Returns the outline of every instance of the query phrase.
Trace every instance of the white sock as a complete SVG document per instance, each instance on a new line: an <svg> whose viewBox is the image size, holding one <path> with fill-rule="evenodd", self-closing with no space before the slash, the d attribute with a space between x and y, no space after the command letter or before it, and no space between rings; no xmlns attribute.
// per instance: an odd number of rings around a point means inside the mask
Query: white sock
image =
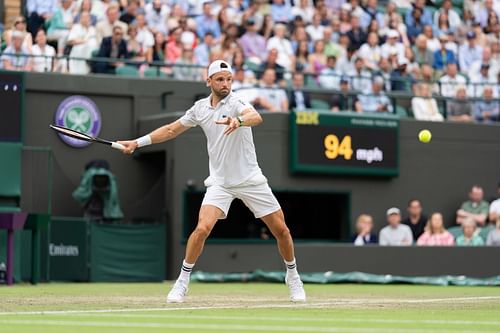
<svg viewBox="0 0 500 333"><path fill-rule="evenodd" d="M195 264L190 264L183 260L183 265L182 263L180 274L178 279L181 280L188 282L189 282L190 278L191 271Z"/></svg>
<svg viewBox="0 0 500 333"><path fill-rule="evenodd" d="M296 260L295 257L292 261L288 261L284 260L285 263L287 268L287 275L290 276L294 276L298 275L298 273L296 264Z"/></svg>

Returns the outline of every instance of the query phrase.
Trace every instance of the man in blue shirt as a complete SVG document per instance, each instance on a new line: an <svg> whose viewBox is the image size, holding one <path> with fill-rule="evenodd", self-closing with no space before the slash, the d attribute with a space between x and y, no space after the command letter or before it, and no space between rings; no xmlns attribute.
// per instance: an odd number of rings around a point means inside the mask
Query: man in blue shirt
<svg viewBox="0 0 500 333"><path fill-rule="evenodd" d="M290 4L284 4L284 0L273 0L273 2L271 6L271 16L274 22L277 23L285 23L285 24L292 20L293 17Z"/></svg>
<svg viewBox="0 0 500 333"><path fill-rule="evenodd" d="M493 90L491 86L485 86L483 89L483 99L475 102L474 107L474 118L479 122L488 123L492 123L500 120L499 118L500 112L500 106L498 102L493 99Z"/></svg>
<svg viewBox="0 0 500 333"><path fill-rule="evenodd" d="M422 25L433 25L433 19L430 10L425 7L426 0L416 0L411 11L410 9L406 14L405 18L405 22L407 27L412 26L414 26L415 21L414 23L413 12L414 8L420 8L422 11L422 15L420 19Z"/></svg>
<svg viewBox="0 0 500 333"><path fill-rule="evenodd" d="M363 94L359 95L358 100L355 105L356 112L376 112L374 113L380 112L384 113L386 112L393 113L393 108L392 104L389 99L382 90L383 89L384 81L382 77L375 77L372 83L372 92L369 94Z"/></svg>
<svg viewBox="0 0 500 333"><path fill-rule="evenodd" d="M220 37L221 33L220 25L215 17L213 17L212 12L211 2L208 1L203 4L203 14L197 17L196 16L197 34L199 38L204 38L205 34L210 31L217 40Z"/></svg>
<svg viewBox="0 0 500 333"><path fill-rule="evenodd" d="M452 63L456 63L456 59L454 53L450 50L446 48L446 43L448 42L448 38L447 35L442 34L439 38L441 45L441 46L440 50L435 51L434 54L434 59L432 67L436 70L441 71L443 71L447 64Z"/></svg>
<svg viewBox="0 0 500 333"><path fill-rule="evenodd" d="M482 57L483 50L481 46L477 45L475 32L469 31L467 34L467 43L465 43L459 47L458 54L460 70L464 72L470 69L471 65L476 61L480 60Z"/></svg>

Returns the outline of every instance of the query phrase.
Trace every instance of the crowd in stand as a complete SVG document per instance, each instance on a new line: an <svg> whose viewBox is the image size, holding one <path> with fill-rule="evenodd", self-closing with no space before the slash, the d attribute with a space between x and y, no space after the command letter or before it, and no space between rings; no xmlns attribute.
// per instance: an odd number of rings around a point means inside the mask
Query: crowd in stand
<svg viewBox="0 0 500 333"><path fill-rule="evenodd" d="M359 112L394 112L394 106L386 92L399 92L416 95L410 102L414 117L421 120L442 121L444 112L449 120L465 122L498 122L500 113L498 80L500 68L500 1L494 0L221 0L214 1L183 0L27 0L26 15L16 18L3 35L4 47L1 66L6 69L44 72L55 71L78 74L97 73L115 73L125 67L133 67L142 74L152 67L159 73L183 80L205 80L207 64L216 59L224 59L234 66L234 88L245 91L241 94L261 110L282 111L289 108L305 109L311 107L310 97L304 87L338 91L327 103L332 111L347 110ZM437 96L449 99L444 110L440 109L436 100Z"/></svg>
<svg viewBox="0 0 500 333"><path fill-rule="evenodd" d="M443 216L440 212L434 212L427 217L423 212L422 203L416 199L411 199L408 204L407 211L407 216L403 221L400 209L395 207L389 208L386 213L388 225L381 229L378 236L373 232L373 217L367 214L360 215L356 222L356 232L352 238L354 245L360 246L372 244L377 244L385 246L410 246L415 244L419 246L467 246L500 245L500 183L498 183L497 198L489 202L484 200L483 188L474 184L469 193L469 200L463 202L457 211L454 225L447 230Z"/></svg>

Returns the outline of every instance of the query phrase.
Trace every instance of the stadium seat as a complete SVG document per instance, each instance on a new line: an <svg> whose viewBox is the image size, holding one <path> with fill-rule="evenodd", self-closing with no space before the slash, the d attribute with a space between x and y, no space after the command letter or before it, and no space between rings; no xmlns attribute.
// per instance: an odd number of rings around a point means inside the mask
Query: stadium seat
<svg viewBox="0 0 500 333"><path fill-rule="evenodd" d="M408 118L409 116L407 109L402 106L398 105L396 105L395 112L395 114L402 118Z"/></svg>
<svg viewBox="0 0 500 333"><path fill-rule="evenodd" d="M132 66L125 65L125 66L120 67L116 68L116 75L121 76L136 77L140 77L139 72L137 68Z"/></svg>
<svg viewBox="0 0 500 333"><path fill-rule="evenodd" d="M312 109L325 110L330 110L330 106L329 103L323 100L319 99L311 99L311 105Z"/></svg>
<svg viewBox="0 0 500 333"><path fill-rule="evenodd" d="M479 236L486 242L488 235L490 232L490 231L495 229L496 228L492 225L488 225L480 229Z"/></svg>
<svg viewBox="0 0 500 333"><path fill-rule="evenodd" d="M144 74L145 77L166 77L168 76L157 67L149 67L145 69Z"/></svg>
<svg viewBox="0 0 500 333"><path fill-rule="evenodd" d="M308 88L320 88L320 87L314 76L310 75L305 75L305 87Z"/></svg>
<svg viewBox="0 0 500 333"><path fill-rule="evenodd" d="M463 235L463 232L461 227L459 226L453 226L447 229L451 234L452 234L455 239L456 240L459 236Z"/></svg>

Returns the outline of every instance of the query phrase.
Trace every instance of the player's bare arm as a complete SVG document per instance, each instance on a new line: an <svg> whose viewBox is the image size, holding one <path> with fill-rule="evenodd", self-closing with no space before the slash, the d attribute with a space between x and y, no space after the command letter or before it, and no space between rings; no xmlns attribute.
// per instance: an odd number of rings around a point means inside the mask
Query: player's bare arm
<svg viewBox="0 0 500 333"><path fill-rule="evenodd" d="M179 135L190 128L181 124L180 119L175 121L158 128L149 134L140 138L135 140L117 141L126 147L122 152L126 154L131 154L139 147L146 145L159 143L174 139Z"/></svg>
<svg viewBox="0 0 500 333"><path fill-rule="evenodd" d="M263 122L261 115L254 109L249 108L242 111L241 115L237 117L227 117L221 120L216 121L216 124L227 125L226 130L225 128L224 134L228 135L235 131L238 128L242 126L256 126Z"/></svg>

